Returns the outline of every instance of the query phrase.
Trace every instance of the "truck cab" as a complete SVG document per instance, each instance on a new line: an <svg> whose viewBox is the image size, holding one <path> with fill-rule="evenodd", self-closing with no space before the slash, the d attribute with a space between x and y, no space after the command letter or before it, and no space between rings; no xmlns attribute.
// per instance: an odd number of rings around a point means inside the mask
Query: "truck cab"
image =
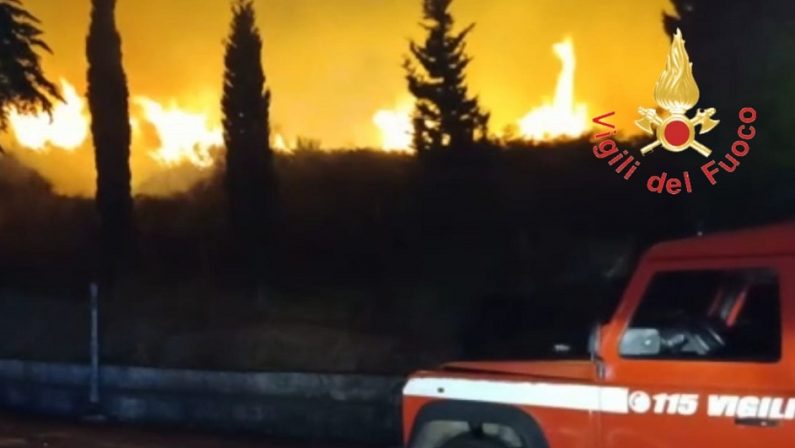
<svg viewBox="0 0 795 448"><path fill-rule="evenodd" d="M527 447L532 448L649 448L719 446L738 448L795 446L795 223L791 223L665 242L651 248L641 259L611 320L593 331L590 359L558 361L470 362L453 363L411 375L403 390L404 437L407 448Z"/></svg>

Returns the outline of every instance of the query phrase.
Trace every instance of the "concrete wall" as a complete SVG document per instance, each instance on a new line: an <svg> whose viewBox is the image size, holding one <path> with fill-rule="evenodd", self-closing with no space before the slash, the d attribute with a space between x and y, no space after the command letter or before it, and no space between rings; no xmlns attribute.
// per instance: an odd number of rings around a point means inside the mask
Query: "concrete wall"
<svg viewBox="0 0 795 448"><path fill-rule="evenodd" d="M399 444L400 432L399 396L404 379L393 377L299 373L238 373L109 366L100 369L100 400L98 411L110 419L122 422L175 425L208 429L253 431L277 436L310 439L328 439L372 443ZM89 366L5 360L0 360L0 407L57 416L80 417L93 411L89 401Z"/></svg>

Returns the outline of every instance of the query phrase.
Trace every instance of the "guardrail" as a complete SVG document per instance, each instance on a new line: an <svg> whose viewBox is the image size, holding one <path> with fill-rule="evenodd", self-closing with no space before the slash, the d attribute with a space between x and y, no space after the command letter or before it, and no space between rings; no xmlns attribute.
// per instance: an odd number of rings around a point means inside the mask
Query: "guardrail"
<svg viewBox="0 0 795 448"><path fill-rule="evenodd" d="M91 398L91 368L85 365L46 363L10 360L0 360L0 408L64 417L79 417L90 414L100 414L111 420L133 423L162 424L210 429L260 432L275 436L319 440L333 440L396 445L400 439L400 422L399 399L403 378L380 376L306 373L249 373L106 366L101 368L98 384L99 399L95 405Z"/></svg>

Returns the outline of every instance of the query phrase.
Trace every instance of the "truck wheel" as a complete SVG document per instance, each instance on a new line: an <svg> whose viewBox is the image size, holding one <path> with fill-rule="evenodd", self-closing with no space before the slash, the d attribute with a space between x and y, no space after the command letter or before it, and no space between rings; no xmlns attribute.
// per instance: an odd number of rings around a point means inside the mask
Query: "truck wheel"
<svg viewBox="0 0 795 448"><path fill-rule="evenodd" d="M496 439L488 437L480 437L470 434L466 434L455 437L443 444L440 448L507 448L505 444Z"/></svg>

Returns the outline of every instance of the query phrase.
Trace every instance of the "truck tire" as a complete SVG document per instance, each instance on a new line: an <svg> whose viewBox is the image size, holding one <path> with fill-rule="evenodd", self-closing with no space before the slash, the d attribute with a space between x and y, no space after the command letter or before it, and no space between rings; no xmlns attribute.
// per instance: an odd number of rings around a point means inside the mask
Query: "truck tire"
<svg viewBox="0 0 795 448"><path fill-rule="evenodd" d="M466 434L455 437L443 444L440 448L508 448L505 444L496 439L488 437L478 437L472 434Z"/></svg>

